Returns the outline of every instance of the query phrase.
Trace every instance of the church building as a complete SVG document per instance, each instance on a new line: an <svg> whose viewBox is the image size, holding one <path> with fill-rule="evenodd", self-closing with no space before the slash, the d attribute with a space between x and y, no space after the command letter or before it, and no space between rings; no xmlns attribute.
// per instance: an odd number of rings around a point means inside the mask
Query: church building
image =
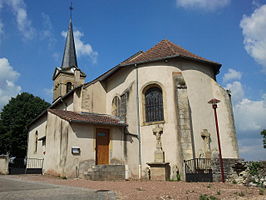
<svg viewBox="0 0 266 200"><path fill-rule="evenodd" d="M85 83L86 75L78 65L72 26L72 20L70 19L62 62L61 66L56 68L52 77L54 83L53 90L53 104L29 125L27 158L43 158L43 173L64 177L83 177L92 179L97 175L108 177L114 176L128 178L147 178L154 165L167 166L166 173L172 179L179 174L184 180L184 160L189 160L197 158L205 158L210 159L218 155L219 151L213 110L212 105L208 104L210 99L220 99L217 110L222 154L223 158L239 158L239 154L233 116L230 93L219 85L215 80L222 65L196 55L168 40L162 40L147 51L140 51L120 63L94 80Z"/></svg>

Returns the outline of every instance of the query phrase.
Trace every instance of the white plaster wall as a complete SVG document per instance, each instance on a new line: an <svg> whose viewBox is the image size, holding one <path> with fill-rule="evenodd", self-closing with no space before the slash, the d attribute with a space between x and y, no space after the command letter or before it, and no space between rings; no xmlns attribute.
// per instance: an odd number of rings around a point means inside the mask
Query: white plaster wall
<svg viewBox="0 0 266 200"><path fill-rule="evenodd" d="M73 102L73 95L70 95L70 97L69 95L67 99L66 97L63 101L63 103L61 100L58 101L61 101L61 102L56 105L53 109L57 109L70 111L74 111Z"/></svg>
<svg viewBox="0 0 266 200"><path fill-rule="evenodd" d="M226 158L239 158L238 144L237 143L236 136L236 132L233 121L232 114L231 103L228 94L225 89L224 89L215 82L213 80L212 84L213 90L213 96L221 101L222 102L218 103L217 113L218 121L220 136L222 152L222 156ZM218 144L217 147L218 149Z"/></svg>
<svg viewBox="0 0 266 200"><path fill-rule="evenodd" d="M9 174L9 168L8 170L9 164L9 158L8 156L0 155L0 175L5 175Z"/></svg>
<svg viewBox="0 0 266 200"><path fill-rule="evenodd" d="M154 152L156 145L156 139L153 133L152 129L156 127L156 124L145 124L144 114L145 110L144 105L144 96L143 91L146 86L154 83L159 85L162 89L163 93L164 117L164 123L159 126L163 126L163 133L161 137L163 150L165 151L165 162L169 162L171 166L178 164L177 146L178 148L177 140L177 136L176 117L174 99L174 89L172 75L173 72L179 72L180 70L176 67L175 63L165 63L165 65L159 64L153 64L153 66L145 66L139 68L139 78L140 92L139 90L140 98L140 116L141 128L142 150L142 162L145 168L147 167L146 162L154 162Z"/></svg>
<svg viewBox="0 0 266 200"><path fill-rule="evenodd" d="M102 114L106 113L106 92L104 86L99 82L100 81L93 83L88 86L83 88L82 93L82 103L81 107L82 111L87 112L104 113Z"/></svg>
<svg viewBox="0 0 266 200"><path fill-rule="evenodd" d="M216 145L215 128L213 123L212 108L208 101L213 98L212 88L211 84L214 80L208 76L209 72L208 68L202 67L201 65L197 65L193 63L183 63L182 65L184 69L182 73L186 82L189 101L191 109L193 132L195 143L195 149L196 157L199 157L200 153L203 153L203 144L204 146L203 140L201 136L202 129L207 129L211 136L211 149L216 148L215 143ZM197 70L197 68L201 68L201 71Z"/></svg>
<svg viewBox="0 0 266 200"><path fill-rule="evenodd" d="M66 159L66 153L67 152L62 149L62 143L66 140L62 138L64 137L65 138L67 132L65 131L68 126L67 127L67 122L66 122L60 118L53 114L48 112L47 123L46 144L46 153L44 157L44 173L49 174L56 176L62 176L63 174L63 167L65 163L61 161L64 156Z"/></svg>
<svg viewBox="0 0 266 200"><path fill-rule="evenodd" d="M129 93L127 105L127 122L128 126L126 132L130 134L137 135L137 120L136 105L137 107L136 100L136 83L135 85L136 72L130 67L126 67L114 74L109 78L105 81L106 87L106 110L107 114L112 114L112 102L114 97L116 96L120 97L125 91L125 90L129 89ZM138 177L138 167L139 163L138 158L139 153L138 152L138 141L135 136L127 135L126 138L127 141L125 149L125 163L129 165L129 175L132 177Z"/></svg>
<svg viewBox="0 0 266 200"><path fill-rule="evenodd" d="M109 164L124 164L124 155L123 146L124 142L123 129L115 127L97 126L86 124L72 124L69 127L68 143L67 152L67 164L64 170L64 175L68 177L74 177L83 176L91 166L95 165L96 159L96 142L95 138L96 134L96 128L102 128L109 129L110 131L109 157ZM72 154L71 149L74 146L79 147L81 151L79 155Z"/></svg>
<svg viewBox="0 0 266 200"><path fill-rule="evenodd" d="M164 133L162 137L162 142L166 157L166 162L170 162L172 164L176 164L178 159L177 156L177 138L176 121L175 123L176 118L174 110L174 94L172 76L172 72L181 71L171 64L169 63L164 66L160 64L149 66L140 67L138 70L139 84L138 83L140 105L139 109L140 113L141 135L142 165L143 172L147 166L146 163L154 161L154 153L156 142L155 136L153 136L152 130L156 125L145 125L143 120L144 108L142 107L143 101L143 96L142 91L144 87L150 84L156 83L162 86L163 94L165 123L163 123L164 129ZM112 114L112 101L115 96L119 96L127 89L131 86L128 102L127 113L128 133L137 134L136 90L136 70L132 68L124 68L107 80L106 109L108 114ZM138 141L136 137L128 137L127 149L128 157L127 162L131 171L131 175L134 176L138 173Z"/></svg>
<svg viewBox="0 0 266 200"><path fill-rule="evenodd" d="M46 135L47 121L47 117L45 113L43 117L42 117L32 125L30 126L28 134L28 141L27 154L27 158L42 158L44 157L44 153L46 149L45 145L44 147L42 141L40 141L38 140L37 147L37 152L35 152L35 145L36 139L35 134L37 130L38 134L38 139L41 138L45 136Z"/></svg>
<svg viewBox="0 0 266 200"><path fill-rule="evenodd" d="M142 170L146 167L146 162L154 162L154 153L156 142L155 136L153 136L152 130L156 124L145 124L143 119L144 113L142 92L146 85L157 83L162 87L163 92L164 114L164 123L162 124L164 128L164 132L162 136L162 143L165 156L166 162L170 162L172 166L182 162L182 158L178 155L177 122L175 109L175 96L174 94L175 86L171 75L176 72L181 72L186 82L189 102L191 108L192 124L195 144L196 158L203 150L203 140L201 136L202 129L207 129L211 135L211 150L216 150L217 146L216 134L212 108L208 101L213 98L218 98L225 102L224 90L214 81L214 73L212 67L190 62L171 62L165 63L156 63L139 66L138 71L139 87L139 94L140 106L139 106L141 130ZM106 110L107 114L112 114L112 101L115 96L119 96L131 85L128 103L127 120L129 133L137 134L136 92L136 69L128 67L122 69L110 77L106 82L107 89L106 100ZM136 175L136 163L138 163L138 140L134 139L130 142L128 140L128 155L135 157L127 159L128 167L133 166L131 173ZM227 127L232 127L230 119L226 116L231 112L227 109L223 114L223 121L220 126L223 131L224 149L227 149L228 144L232 146L232 142L228 143L229 140L224 139L228 134ZM235 157L236 153L230 148L224 152L224 157ZM216 97L215 93L219 93Z"/></svg>
<svg viewBox="0 0 266 200"><path fill-rule="evenodd" d="M211 99L215 98L220 99L222 103L217 105L222 108L219 110L221 117L219 117L220 128L221 134L223 138L222 147L224 153L224 157L229 158L237 158L238 151L234 146L236 141L232 141L232 137L229 135L232 135L232 122L229 117L231 111L228 108L228 103L226 95L225 90L218 85L218 83L211 78L211 69L198 64L190 63L182 63L183 72L182 73L184 77L187 84L189 100L192 112L192 117L193 131L195 142L196 157L203 152L203 140L201 137L201 133L203 129L207 129L211 135L211 151L218 151L217 143L217 139L215 125L214 116L212 106L207 102ZM196 69L201 69L200 71Z"/></svg>
<svg viewBox="0 0 266 200"><path fill-rule="evenodd" d="M83 162L87 164L88 165L84 167L87 169L91 166L89 165L95 164L95 146L96 148L95 139L95 128L92 126L81 124L71 124L68 128L69 130L67 150L67 163L69 163L65 166L65 170L66 176L71 177L78 177L80 173L84 173L85 170L83 166L79 164ZM81 148L80 149L80 154L78 155L72 154L72 148L73 146Z"/></svg>

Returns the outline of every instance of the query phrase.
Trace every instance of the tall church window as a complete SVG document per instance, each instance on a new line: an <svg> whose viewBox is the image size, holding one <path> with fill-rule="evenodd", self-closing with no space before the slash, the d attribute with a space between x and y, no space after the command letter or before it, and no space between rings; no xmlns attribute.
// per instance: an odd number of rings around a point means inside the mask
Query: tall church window
<svg viewBox="0 0 266 200"><path fill-rule="evenodd" d="M117 96L115 96L112 102L112 115L119 117L120 115L120 107L121 103L120 102L120 98Z"/></svg>
<svg viewBox="0 0 266 200"><path fill-rule="evenodd" d="M125 94L121 95L121 99L120 110L120 119L124 121L125 123L126 121L127 109L127 105L128 93L123 93Z"/></svg>
<svg viewBox="0 0 266 200"><path fill-rule="evenodd" d="M72 83L71 82L67 82L66 87L66 93L68 93L72 88Z"/></svg>
<svg viewBox="0 0 266 200"><path fill-rule="evenodd" d="M35 139L34 137L35 141L33 142L35 142L34 151L34 153L37 153L38 143L38 131L36 131L35 134Z"/></svg>
<svg viewBox="0 0 266 200"><path fill-rule="evenodd" d="M145 98L145 116L146 122L164 121L163 106L163 102L162 91L160 87L155 86L146 90L145 94L144 92Z"/></svg>

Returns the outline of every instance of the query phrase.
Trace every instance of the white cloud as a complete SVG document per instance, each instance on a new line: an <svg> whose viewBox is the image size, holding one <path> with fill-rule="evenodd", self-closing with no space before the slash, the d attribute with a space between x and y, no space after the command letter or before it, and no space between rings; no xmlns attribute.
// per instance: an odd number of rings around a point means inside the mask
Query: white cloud
<svg viewBox="0 0 266 200"><path fill-rule="evenodd" d="M241 82L237 81L233 81L235 82L229 83L227 84L225 88L231 91L233 103L235 104L241 101L244 97L244 90L242 86Z"/></svg>
<svg viewBox="0 0 266 200"><path fill-rule="evenodd" d="M266 19L266 3L258 8L249 16L244 15L240 23L240 27L242 28L242 33L244 37L244 44L245 48L249 55L253 57L256 61L257 62L262 65L265 72L266 72Z"/></svg>
<svg viewBox="0 0 266 200"><path fill-rule="evenodd" d="M14 70L10 64L7 58L0 58L0 111L4 105L8 102L10 98L15 96L21 91L21 87L15 84L15 83L19 76L19 73Z"/></svg>
<svg viewBox="0 0 266 200"><path fill-rule="evenodd" d="M257 137L255 136L259 136L260 133L258 132L254 132L253 135L256 138L251 138L239 139L239 149L241 157L243 156L248 160L253 160L251 161L258 160L266 160L266 149L263 148L263 146L262 137Z"/></svg>
<svg viewBox="0 0 266 200"><path fill-rule="evenodd" d="M252 0L252 5L256 7L260 7L261 5L261 4L260 0Z"/></svg>
<svg viewBox="0 0 266 200"><path fill-rule="evenodd" d="M263 129L266 129L266 98L262 98L261 100L252 101L252 100L245 98L244 98L237 104L234 107L235 116L237 129L240 131L255 131L259 132Z"/></svg>
<svg viewBox="0 0 266 200"><path fill-rule="evenodd" d="M235 118L236 122L237 130L241 132L242 131L259 131L266 128L266 94L262 95L262 97L256 100L251 100L245 97L245 93L242 85L240 81L234 81L232 82L227 84L225 88L230 90L232 95L232 99Z"/></svg>
<svg viewBox="0 0 266 200"><path fill-rule="evenodd" d="M213 11L226 6L229 5L231 0L176 0L178 6L181 7L191 9L199 9Z"/></svg>
<svg viewBox="0 0 266 200"><path fill-rule="evenodd" d="M225 82L225 83L232 80L240 80L242 76L242 73L233 69L229 68L227 73L224 74L223 78L223 82Z"/></svg>
<svg viewBox="0 0 266 200"><path fill-rule="evenodd" d="M84 35L83 33L78 30L77 30L73 32L74 36L75 44L77 55L78 56L89 56L92 62L95 63L97 62L98 52L94 51L92 47L89 43L84 43L81 39ZM60 34L64 37L66 37L67 33L67 32L64 31Z"/></svg>
<svg viewBox="0 0 266 200"><path fill-rule="evenodd" d="M240 153L241 157L250 160L258 160L263 159L263 154L265 159L266 157L265 150L262 145L262 138L259 133L264 129L266 129L266 94L262 95L262 96L255 100L248 99L245 94L241 81L241 75L242 73L232 69L227 72L223 78L224 82L228 82L225 88L231 90L236 129L238 134Z"/></svg>
<svg viewBox="0 0 266 200"><path fill-rule="evenodd" d="M42 13L43 25L43 30L40 31L40 35L41 39L47 39L48 41L48 45L51 46L56 42L56 40L53 34L53 29L51 21L49 15L48 15L44 13Z"/></svg>
<svg viewBox="0 0 266 200"><path fill-rule="evenodd" d="M6 5L10 6L13 12L16 17L17 26L19 30L22 34L25 39L32 39L35 31L31 24L31 22L28 17L26 8L25 4L23 0L6 0L8 1L3 1L3 3L6 3Z"/></svg>

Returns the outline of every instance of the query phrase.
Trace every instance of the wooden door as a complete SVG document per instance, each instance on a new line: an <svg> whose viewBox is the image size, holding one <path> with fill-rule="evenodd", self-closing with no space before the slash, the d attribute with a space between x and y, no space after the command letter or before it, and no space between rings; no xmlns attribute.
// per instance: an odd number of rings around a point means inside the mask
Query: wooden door
<svg viewBox="0 0 266 200"><path fill-rule="evenodd" d="M110 140L109 135L109 129L96 129L96 164L98 165L105 164L109 164L109 144Z"/></svg>

